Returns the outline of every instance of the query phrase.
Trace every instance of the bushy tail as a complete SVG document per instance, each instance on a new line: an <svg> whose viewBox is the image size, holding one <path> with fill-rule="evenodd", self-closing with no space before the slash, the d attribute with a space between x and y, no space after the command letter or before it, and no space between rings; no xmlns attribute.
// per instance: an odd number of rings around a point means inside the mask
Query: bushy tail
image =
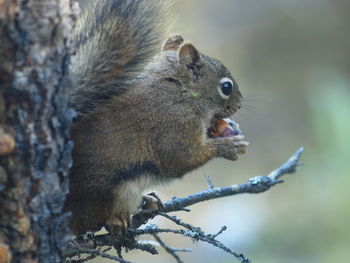
<svg viewBox="0 0 350 263"><path fill-rule="evenodd" d="M75 49L75 54L71 60L70 71L73 78L74 88L72 100L72 106L80 113L89 112L99 104L104 102L113 96L121 94L125 91L125 83L140 74L145 66L155 54L159 52L170 22L168 13L169 1L159 0L95 0L84 3L82 13L77 22L73 42Z"/></svg>

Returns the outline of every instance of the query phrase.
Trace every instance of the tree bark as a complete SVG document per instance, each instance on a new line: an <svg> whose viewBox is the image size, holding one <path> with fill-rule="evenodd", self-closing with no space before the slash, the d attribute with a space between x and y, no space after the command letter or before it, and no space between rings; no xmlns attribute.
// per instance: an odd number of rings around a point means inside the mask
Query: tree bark
<svg viewBox="0 0 350 263"><path fill-rule="evenodd" d="M69 79L66 72L70 50L69 36L76 17L77 9L74 0L0 0L0 122L0 146L11 150L1 153L0 161L2 166L0 170L0 263L13 262L62 262L62 253L71 235L67 223L67 214L61 213L68 187L68 171L71 164L71 154L72 144L68 139L68 131L74 114L68 109L69 95ZM13 150L5 139L11 140L15 139L16 144Z"/></svg>

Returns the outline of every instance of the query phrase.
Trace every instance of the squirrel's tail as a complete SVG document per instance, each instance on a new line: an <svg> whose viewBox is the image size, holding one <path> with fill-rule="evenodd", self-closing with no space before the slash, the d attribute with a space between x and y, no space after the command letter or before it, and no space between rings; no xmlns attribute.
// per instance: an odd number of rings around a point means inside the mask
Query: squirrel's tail
<svg viewBox="0 0 350 263"><path fill-rule="evenodd" d="M72 99L72 106L80 113L90 112L97 105L104 102L113 96L123 93L126 89L124 84L141 73L146 63L159 51L169 24L169 15L167 11L170 4L170 0L94 0L83 3L82 14L78 19L74 34L73 41L75 52L71 59L70 72L73 78L74 88Z"/></svg>

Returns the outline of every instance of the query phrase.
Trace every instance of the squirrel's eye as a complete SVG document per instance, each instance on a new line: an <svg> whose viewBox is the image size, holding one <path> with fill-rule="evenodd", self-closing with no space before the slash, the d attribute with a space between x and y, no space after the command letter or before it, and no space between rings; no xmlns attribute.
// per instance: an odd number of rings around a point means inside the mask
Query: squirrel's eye
<svg viewBox="0 0 350 263"><path fill-rule="evenodd" d="M226 82L222 84L221 85L221 89L223 93L223 94L227 95L227 96L231 94L232 90L232 86L233 87L231 83L230 82Z"/></svg>
<svg viewBox="0 0 350 263"><path fill-rule="evenodd" d="M231 79L224 77L226 78L222 78L218 87L218 90L222 98L223 97L224 99L228 99L233 90L233 83Z"/></svg>

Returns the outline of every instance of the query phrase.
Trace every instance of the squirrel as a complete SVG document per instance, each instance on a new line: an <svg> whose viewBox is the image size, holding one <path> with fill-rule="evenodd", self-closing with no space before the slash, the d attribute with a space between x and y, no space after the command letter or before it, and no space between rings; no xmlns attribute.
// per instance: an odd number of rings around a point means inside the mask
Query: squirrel
<svg viewBox="0 0 350 263"><path fill-rule="evenodd" d="M235 161L239 155L246 152L247 143L242 135L212 138L207 136L207 129L213 126L216 121L233 115L241 106L242 97L235 79L220 61L200 53L193 44L184 41L180 35L174 35L165 40L169 2L161 0L94 0L86 3L76 25L72 42L75 48L75 53L71 58L69 70L73 81L73 90L71 104L78 115L71 129L71 137L75 144L73 150L73 165L70 172L69 192L65 204L65 210L72 213L70 224L73 233L82 234L89 230L97 230L103 226L116 226L127 227L131 216L141 204L143 192L152 186L170 182L203 165L213 158L219 157Z"/></svg>

